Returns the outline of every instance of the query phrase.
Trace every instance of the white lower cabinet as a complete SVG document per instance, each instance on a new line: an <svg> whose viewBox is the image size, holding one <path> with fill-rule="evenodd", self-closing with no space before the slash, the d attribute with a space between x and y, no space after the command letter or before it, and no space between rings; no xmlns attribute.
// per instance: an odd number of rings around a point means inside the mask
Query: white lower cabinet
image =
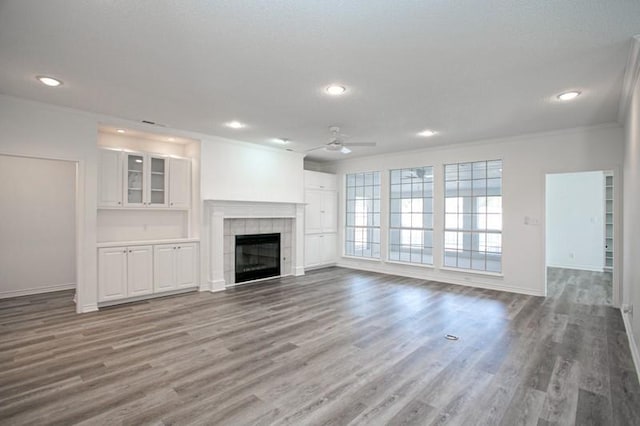
<svg viewBox="0 0 640 426"><path fill-rule="evenodd" d="M196 270L197 250L196 245L192 243L186 244L178 244L158 245L154 247L154 292L160 292L195 287L196 285Z"/></svg>
<svg viewBox="0 0 640 426"><path fill-rule="evenodd" d="M198 244L194 243L178 243L158 245L111 247L98 249L98 286L99 302L107 302L165 292L197 287Z"/></svg>
<svg viewBox="0 0 640 426"><path fill-rule="evenodd" d="M336 247L337 239L336 234L307 234L305 237L305 267L312 267L330 264L336 262Z"/></svg>
<svg viewBox="0 0 640 426"><path fill-rule="evenodd" d="M104 248L99 250L99 301L102 302L149 294L153 292L152 279L153 257L152 246L133 246L131 247L122 247Z"/></svg>

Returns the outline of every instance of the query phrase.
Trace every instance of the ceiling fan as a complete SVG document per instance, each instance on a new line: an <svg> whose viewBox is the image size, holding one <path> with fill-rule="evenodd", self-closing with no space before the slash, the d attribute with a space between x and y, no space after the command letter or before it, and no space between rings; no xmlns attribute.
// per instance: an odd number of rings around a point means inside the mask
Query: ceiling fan
<svg viewBox="0 0 640 426"><path fill-rule="evenodd" d="M348 147L371 147L376 146L376 142L358 142L350 143L352 142L344 143L344 135L340 133L340 128L336 126L329 127L330 135L329 141L327 144L319 146L306 151L309 152L321 149L328 152L339 152L343 154L348 154L353 151Z"/></svg>

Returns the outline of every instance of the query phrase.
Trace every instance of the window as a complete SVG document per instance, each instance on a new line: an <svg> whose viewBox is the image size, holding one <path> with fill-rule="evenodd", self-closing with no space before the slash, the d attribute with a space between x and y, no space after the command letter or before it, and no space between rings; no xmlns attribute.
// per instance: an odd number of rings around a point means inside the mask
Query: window
<svg viewBox="0 0 640 426"><path fill-rule="evenodd" d="M389 260L432 265L433 261L433 167L421 167L417 168L390 170L390 218L389 241Z"/></svg>
<svg viewBox="0 0 640 426"><path fill-rule="evenodd" d="M445 220L444 243L444 266L482 271L501 272L502 244L502 160L445 165Z"/></svg>
<svg viewBox="0 0 640 426"><path fill-rule="evenodd" d="M380 172L346 174L346 218L345 241L345 255L352 256L375 258L380 258Z"/></svg>

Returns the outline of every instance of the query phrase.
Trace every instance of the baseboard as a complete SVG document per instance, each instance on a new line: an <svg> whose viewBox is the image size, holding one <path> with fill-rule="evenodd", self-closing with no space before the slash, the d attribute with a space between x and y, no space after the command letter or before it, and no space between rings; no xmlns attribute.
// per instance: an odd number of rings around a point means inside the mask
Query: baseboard
<svg viewBox="0 0 640 426"><path fill-rule="evenodd" d="M319 269L321 269L329 267L335 266L338 264L335 262L331 262L333 263L322 264L304 268L304 271L311 271Z"/></svg>
<svg viewBox="0 0 640 426"><path fill-rule="evenodd" d="M293 268L293 275L296 276L303 276L305 273L305 268L303 267L299 267L299 266Z"/></svg>
<svg viewBox="0 0 640 426"><path fill-rule="evenodd" d="M76 283L66 283L68 284L63 284L41 287L29 289L20 290L16 290L6 291L0 292L0 299L31 295L46 293L65 290L76 289Z"/></svg>
<svg viewBox="0 0 640 426"><path fill-rule="evenodd" d="M97 303L91 303L93 304L88 304L81 307L77 307L77 308L76 312L80 314L84 313L88 313L98 311L98 307Z"/></svg>
<svg viewBox="0 0 640 426"><path fill-rule="evenodd" d="M604 272L604 268L599 268L590 266L580 265L572 265L554 264L550 264L550 263L546 265L548 267L566 269L570 269L577 270L593 272Z"/></svg>
<svg viewBox="0 0 640 426"><path fill-rule="evenodd" d="M507 292L535 296L544 296L544 291L538 291L526 289L500 284L494 284L463 279L458 280L449 276L426 276L422 273L416 272L417 273L395 271L391 271L373 265L369 266L365 266L353 265L349 263L338 262L337 266L346 268L404 277L419 279L427 281L433 281L476 288ZM470 274L460 271L468 279Z"/></svg>
<svg viewBox="0 0 640 426"><path fill-rule="evenodd" d="M621 311L623 320L628 338L630 348L636 371L637 376L640 382L640 354L639 349L634 337L633 330L631 324L631 319L629 314Z"/></svg>
<svg viewBox="0 0 640 426"><path fill-rule="evenodd" d="M182 294L197 291L199 287L191 287L189 288L179 289L175 290L138 296L132 297L117 300L101 302L96 306L99 308L128 303L153 299Z"/></svg>

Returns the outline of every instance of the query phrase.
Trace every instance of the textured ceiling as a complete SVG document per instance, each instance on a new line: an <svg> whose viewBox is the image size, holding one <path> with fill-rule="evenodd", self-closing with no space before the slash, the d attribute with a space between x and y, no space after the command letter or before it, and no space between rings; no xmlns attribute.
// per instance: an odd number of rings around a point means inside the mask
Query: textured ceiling
<svg viewBox="0 0 640 426"><path fill-rule="evenodd" d="M285 136L293 141L289 147L299 151L327 142L329 124L339 124L352 141L376 141L377 148L353 148L353 156L612 122L616 120L623 75L632 36L640 31L640 0L547 1L515 0L490 1L466 0L267 1L53 0L0 0L0 93L137 120L150 120L176 128L275 146L271 139ZM330 98L322 90L330 82L341 82L350 89L344 97ZM54 90L33 80L36 74L48 74L61 78L65 85ZM553 96L567 89L583 90L583 95L572 103L558 103ZM249 124L245 129L231 130L222 125L233 119ZM428 140L414 135L427 127L440 133ZM316 152L314 159L339 158L340 154Z"/></svg>

